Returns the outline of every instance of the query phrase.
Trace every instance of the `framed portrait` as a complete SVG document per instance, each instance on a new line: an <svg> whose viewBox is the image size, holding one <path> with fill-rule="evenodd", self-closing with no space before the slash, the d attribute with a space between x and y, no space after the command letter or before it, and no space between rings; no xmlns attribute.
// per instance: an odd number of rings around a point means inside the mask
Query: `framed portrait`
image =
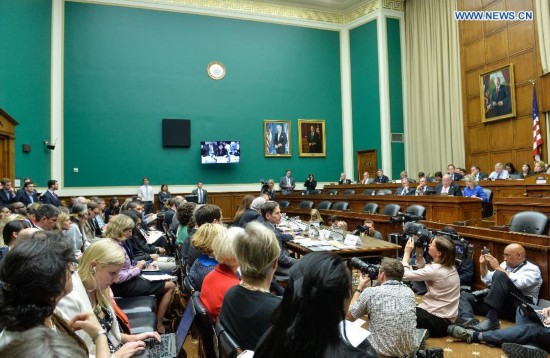
<svg viewBox="0 0 550 358"><path fill-rule="evenodd" d="M291 157L291 150L292 146L291 139L291 122L286 120L264 120L264 152L266 157Z"/></svg>
<svg viewBox="0 0 550 358"><path fill-rule="evenodd" d="M326 143L325 120L310 120L298 119L299 141L299 156L306 157L326 157Z"/></svg>
<svg viewBox="0 0 550 358"><path fill-rule="evenodd" d="M513 64L511 64L480 75L480 95L482 122L489 122L502 119L514 117L516 116L515 86Z"/></svg>

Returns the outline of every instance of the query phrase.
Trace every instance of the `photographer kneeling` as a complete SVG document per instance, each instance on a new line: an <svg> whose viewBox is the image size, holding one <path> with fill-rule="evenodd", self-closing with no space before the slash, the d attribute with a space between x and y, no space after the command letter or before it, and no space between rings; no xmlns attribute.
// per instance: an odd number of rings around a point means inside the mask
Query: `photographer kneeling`
<svg viewBox="0 0 550 358"><path fill-rule="evenodd" d="M377 278L379 286L367 288L370 281L369 275L362 270L357 289L352 298L346 318L352 322L368 313L369 318L369 330L372 334L368 339L372 346L380 355L389 356L408 356L418 348L416 340L416 311L415 296L411 289L401 282L404 272L403 266L397 259L384 258L381 263Z"/></svg>
<svg viewBox="0 0 550 358"><path fill-rule="evenodd" d="M441 236L435 236L431 241L428 247L428 252L433 259L433 263L427 265L422 255L423 248L417 246L416 253L418 270L413 270L409 264L412 251L415 247L413 238L409 239L405 247L402 263L405 268L403 281L426 281L427 291L423 298L423 302L416 308L417 320L417 328L424 328L428 329L430 337L442 337L447 335L447 327L457 319L460 293L460 280L455 265L455 245L451 239Z"/></svg>

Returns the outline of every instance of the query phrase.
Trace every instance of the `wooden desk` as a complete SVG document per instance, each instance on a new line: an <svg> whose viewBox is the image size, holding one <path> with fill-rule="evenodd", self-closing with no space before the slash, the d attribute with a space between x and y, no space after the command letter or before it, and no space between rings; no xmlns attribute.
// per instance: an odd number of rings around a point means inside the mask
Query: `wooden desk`
<svg viewBox="0 0 550 358"><path fill-rule="evenodd" d="M531 198L525 197L523 198L501 198L493 202L493 206L495 221L495 225L508 225L515 214L524 211L535 211L540 212L550 217L550 198Z"/></svg>
<svg viewBox="0 0 550 358"><path fill-rule="evenodd" d="M548 283L550 276L550 268L549 264L550 256L550 237L546 236L493 230L485 228L464 226L449 225L455 228L458 234L466 239L470 244L474 245L474 251L473 258L475 262L474 287L477 289L484 287L481 281L479 273L479 257L484 246L491 250L491 254L501 262L503 259L504 248L511 243L519 243L525 248L526 252L527 260L539 266L543 280L543 284L541 288L540 297L548 300L550 297L550 287ZM430 229L435 229L439 230L448 225L427 221L420 222L425 225Z"/></svg>
<svg viewBox="0 0 550 358"><path fill-rule="evenodd" d="M290 206L294 208L299 207L300 202L304 200L309 200L314 202L314 208L321 201L327 200L332 202L341 201L345 201L350 203L350 212L361 213L364 206L369 202L373 202L379 204L379 211L380 213L387 204L394 203L400 205L403 213L408 205L423 205L426 209L426 219L432 221L447 223L451 223L455 221L460 221L476 219L481 219L482 215L481 211L482 207L481 199L447 196L437 196L433 195L425 196L402 196L388 195L376 196L352 195L309 195L291 194L278 196L277 201L286 200L290 202ZM335 215L340 215L341 211L330 211Z"/></svg>
<svg viewBox="0 0 550 358"><path fill-rule="evenodd" d="M362 236L361 239L363 243L363 247L358 247L354 249L343 249L329 252L337 255L344 259L349 259L355 257L380 256L389 257L396 257L397 253L401 246L386 241L375 239L370 237ZM300 256L305 255L311 252L309 249L299 245L299 244L287 241L285 244L290 250Z"/></svg>

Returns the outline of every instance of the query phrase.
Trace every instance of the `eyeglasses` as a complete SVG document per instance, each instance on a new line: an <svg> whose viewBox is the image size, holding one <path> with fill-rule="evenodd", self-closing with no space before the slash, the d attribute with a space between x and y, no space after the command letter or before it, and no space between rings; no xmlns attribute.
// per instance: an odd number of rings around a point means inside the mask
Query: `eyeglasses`
<svg viewBox="0 0 550 358"><path fill-rule="evenodd" d="M79 264L75 262L69 262L68 265L68 267L71 273L72 274L78 270Z"/></svg>

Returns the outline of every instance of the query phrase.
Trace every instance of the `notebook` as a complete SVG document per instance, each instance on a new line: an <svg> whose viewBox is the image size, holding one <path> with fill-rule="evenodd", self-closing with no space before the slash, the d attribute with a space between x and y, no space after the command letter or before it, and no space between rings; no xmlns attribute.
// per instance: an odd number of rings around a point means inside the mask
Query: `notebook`
<svg viewBox="0 0 550 358"><path fill-rule="evenodd" d="M146 346L144 351L140 354L133 357L148 358L173 358L178 357L183 348L183 344L193 321L195 315L191 304L189 303L186 308L175 333L162 334L160 343L153 339L149 339L145 340Z"/></svg>
<svg viewBox="0 0 550 358"><path fill-rule="evenodd" d="M521 309L524 315L528 317L535 322L540 324L547 328L550 328L550 324L545 323L545 320L548 318L542 314L540 310L535 310L530 302L529 302L521 295L519 295L514 292L510 292L510 293L517 303L519 308Z"/></svg>

